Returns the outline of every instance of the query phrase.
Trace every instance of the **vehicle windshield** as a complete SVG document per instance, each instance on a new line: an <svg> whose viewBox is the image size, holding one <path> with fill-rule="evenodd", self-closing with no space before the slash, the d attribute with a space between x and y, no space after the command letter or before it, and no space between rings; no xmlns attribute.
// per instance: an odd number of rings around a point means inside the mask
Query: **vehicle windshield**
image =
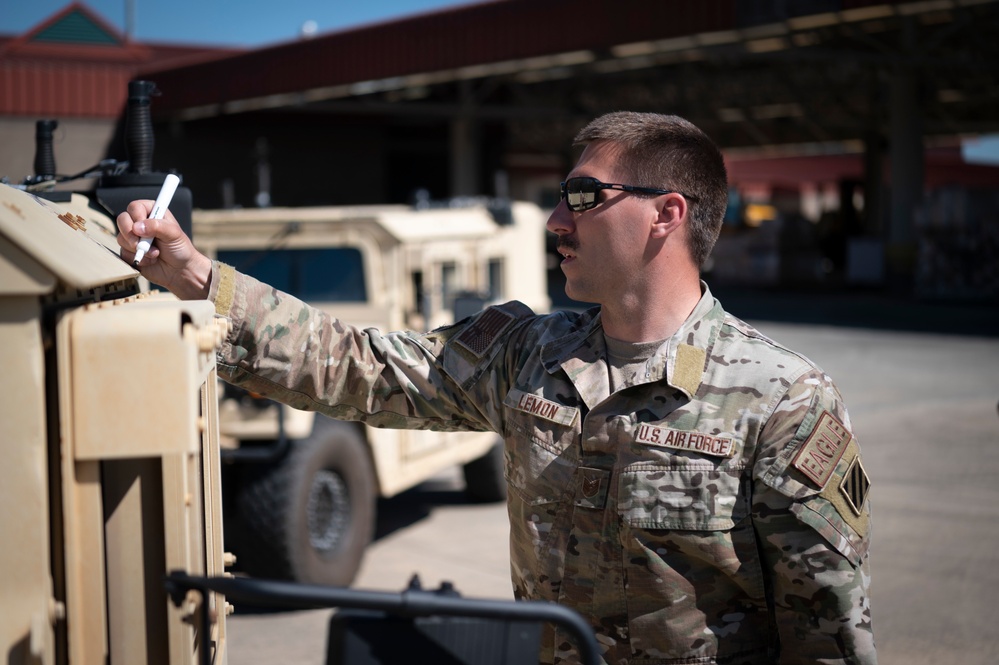
<svg viewBox="0 0 999 665"><path fill-rule="evenodd" d="M217 260L234 266L237 270L308 302L363 302L367 300L362 256L358 248L320 248L218 251Z"/></svg>

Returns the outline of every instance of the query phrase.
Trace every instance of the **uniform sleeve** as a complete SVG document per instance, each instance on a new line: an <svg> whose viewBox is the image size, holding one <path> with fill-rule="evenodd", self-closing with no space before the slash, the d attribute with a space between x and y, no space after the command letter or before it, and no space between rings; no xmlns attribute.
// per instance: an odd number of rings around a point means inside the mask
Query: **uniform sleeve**
<svg viewBox="0 0 999 665"><path fill-rule="evenodd" d="M754 472L753 516L768 574L768 593L772 599L782 664L814 663L873 664L877 662L871 621L869 549L870 539L870 484L842 399L829 377L814 368L793 382L774 410L762 432Z"/></svg>
<svg viewBox="0 0 999 665"><path fill-rule="evenodd" d="M234 326L216 356L220 378L298 409L316 411L337 419L361 421L377 427L421 429L486 431L493 428L466 393L442 368L437 356L439 349L432 338L412 333L383 334L375 329L362 330L344 323L294 297L221 264L216 265L217 285L213 285L217 315L229 318Z"/></svg>

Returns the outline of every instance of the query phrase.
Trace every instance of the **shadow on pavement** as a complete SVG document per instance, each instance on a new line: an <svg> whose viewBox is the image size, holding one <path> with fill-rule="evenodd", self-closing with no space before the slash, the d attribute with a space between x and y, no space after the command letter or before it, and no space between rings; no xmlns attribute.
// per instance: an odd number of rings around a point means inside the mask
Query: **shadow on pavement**
<svg viewBox="0 0 999 665"><path fill-rule="evenodd" d="M400 529L407 527L429 516L435 508L443 506L455 506L476 504L476 502L468 497L460 483L456 485L446 480L432 479L428 481L388 499L379 499L377 505L377 517L374 538L374 542Z"/></svg>
<svg viewBox="0 0 999 665"><path fill-rule="evenodd" d="M756 289L708 283L713 293L729 313L748 321L768 321L811 325L836 326L931 333L993 337L999 336L999 300L927 300L875 291L838 289Z"/></svg>
<svg viewBox="0 0 999 665"><path fill-rule="evenodd" d="M480 505L466 495L462 481L448 477L443 473L440 478L433 478L393 497L385 499L379 498L376 505L377 515L372 543L386 537L394 532L415 524L429 517L434 509L443 506ZM272 607L255 605L250 602L240 602L240 613L246 615L279 614L302 610L295 608Z"/></svg>

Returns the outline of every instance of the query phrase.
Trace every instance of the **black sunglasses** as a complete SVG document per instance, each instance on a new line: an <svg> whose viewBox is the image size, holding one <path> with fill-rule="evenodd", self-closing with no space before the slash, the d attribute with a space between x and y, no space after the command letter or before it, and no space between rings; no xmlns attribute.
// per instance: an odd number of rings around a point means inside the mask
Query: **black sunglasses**
<svg viewBox="0 0 999 665"><path fill-rule="evenodd" d="M674 193L679 193L669 190L612 183L605 183L591 177L575 177L561 183L561 198L566 201L567 206L570 211L577 212L592 209L598 205L598 191L608 189L636 193L660 195ZM681 193L686 198L691 199L695 198Z"/></svg>

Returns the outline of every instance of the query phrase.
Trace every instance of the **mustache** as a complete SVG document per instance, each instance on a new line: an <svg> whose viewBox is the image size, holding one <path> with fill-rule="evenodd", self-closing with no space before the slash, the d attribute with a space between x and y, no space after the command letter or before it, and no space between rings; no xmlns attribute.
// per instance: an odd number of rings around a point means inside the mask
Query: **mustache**
<svg viewBox="0 0 999 665"><path fill-rule="evenodd" d="M579 245L578 239L574 236L560 236L557 242L556 249L559 250L564 249L574 251L578 249Z"/></svg>

